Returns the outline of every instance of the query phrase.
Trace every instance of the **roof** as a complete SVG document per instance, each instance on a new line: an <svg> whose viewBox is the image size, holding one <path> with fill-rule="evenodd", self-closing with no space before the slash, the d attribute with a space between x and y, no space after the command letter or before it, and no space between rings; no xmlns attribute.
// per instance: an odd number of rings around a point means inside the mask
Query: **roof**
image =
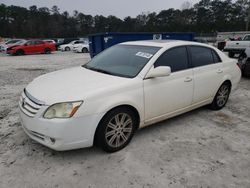
<svg viewBox="0 0 250 188"><path fill-rule="evenodd" d="M193 45L208 46L208 45L196 42L187 41L175 40L145 40L141 41L133 41L121 43L121 44L128 45L135 45L146 46L161 47L165 47L177 45Z"/></svg>

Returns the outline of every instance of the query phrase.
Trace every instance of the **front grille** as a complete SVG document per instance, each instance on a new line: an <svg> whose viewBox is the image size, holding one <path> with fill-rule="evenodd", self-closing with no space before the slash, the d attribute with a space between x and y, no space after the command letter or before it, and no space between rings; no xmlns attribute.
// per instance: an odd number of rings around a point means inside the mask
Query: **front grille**
<svg viewBox="0 0 250 188"><path fill-rule="evenodd" d="M20 98L19 105L21 109L26 115L30 117L34 117L40 109L41 108L43 104L39 102L39 103L36 101L34 101L34 98L24 90L24 91L21 96Z"/></svg>

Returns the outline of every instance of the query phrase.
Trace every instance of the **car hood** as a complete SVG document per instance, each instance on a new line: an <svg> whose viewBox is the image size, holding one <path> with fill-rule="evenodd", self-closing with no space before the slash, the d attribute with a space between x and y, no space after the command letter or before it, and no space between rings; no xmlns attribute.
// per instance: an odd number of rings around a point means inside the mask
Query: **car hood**
<svg viewBox="0 0 250 188"><path fill-rule="evenodd" d="M26 88L27 92L33 97L39 101L43 101L46 105L50 105L56 103L62 102L71 101L83 100L94 95L99 94L104 91L107 91L107 89L121 86L122 84L130 81L132 79L119 77L97 72L81 67L76 67L74 68L66 69L46 74L39 77L33 80Z"/></svg>
<svg viewBox="0 0 250 188"><path fill-rule="evenodd" d="M10 48L13 47L11 48L22 46L21 44L9 44L11 45L6 45L6 48Z"/></svg>
<svg viewBox="0 0 250 188"><path fill-rule="evenodd" d="M71 44L63 44L59 46L62 47L67 47L68 46L69 47L74 45Z"/></svg>

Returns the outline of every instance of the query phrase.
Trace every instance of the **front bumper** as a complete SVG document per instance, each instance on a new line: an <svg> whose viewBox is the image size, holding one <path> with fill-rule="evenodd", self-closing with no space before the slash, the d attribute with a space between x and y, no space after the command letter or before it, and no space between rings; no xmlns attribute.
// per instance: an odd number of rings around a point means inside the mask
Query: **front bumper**
<svg viewBox="0 0 250 188"><path fill-rule="evenodd" d="M67 119L47 119L43 118L43 114L47 108L47 106L43 106L34 117L29 117L22 109L21 105L19 105L20 113L20 117L22 126L26 134L32 139L52 149L59 151L69 150L93 146L95 131L100 120L104 114L95 114L93 115L74 118L74 117Z"/></svg>
<svg viewBox="0 0 250 188"><path fill-rule="evenodd" d="M73 48L73 52L79 53L80 52L82 51L78 49L80 48Z"/></svg>
<svg viewBox="0 0 250 188"><path fill-rule="evenodd" d="M4 51L8 54L13 55L17 52L14 50L9 50L7 51L8 50Z"/></svg>

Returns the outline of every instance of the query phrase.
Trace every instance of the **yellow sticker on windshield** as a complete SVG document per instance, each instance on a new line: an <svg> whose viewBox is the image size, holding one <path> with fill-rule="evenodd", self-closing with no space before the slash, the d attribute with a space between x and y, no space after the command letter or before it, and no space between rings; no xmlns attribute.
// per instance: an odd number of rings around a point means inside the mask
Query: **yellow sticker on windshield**
<svg viewBox="0 0 250 188"><path fill-rule="evenodd" d="M149 59L154 55L149 53L143 52L137 52L136 55L137 56Z"/></svg>

